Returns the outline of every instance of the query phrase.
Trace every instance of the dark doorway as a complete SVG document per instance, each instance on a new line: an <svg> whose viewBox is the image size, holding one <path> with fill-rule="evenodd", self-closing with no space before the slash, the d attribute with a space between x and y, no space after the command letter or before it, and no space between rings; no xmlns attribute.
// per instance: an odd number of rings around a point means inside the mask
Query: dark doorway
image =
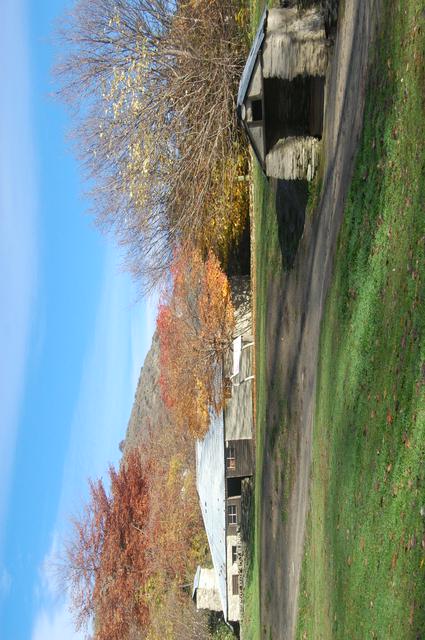
<svg viewBox="0 0 425 640"><path fill-rule="evenodd" d="M253 121L261 121L263 118L262 107L262 103L261 99L257 100L253 100L251 104L252 104L252 115Z"/></svg>
<svg viewBox="0 0 425 640"><path fill-rule="evenodd" d="M267 154L280 139L293 136L311 136L321 139L323 128L324 96L325 78L312 76L297 76L292 81L275 78L268 78L264 80L264 99L266 142L266 152Z"/></svg>
<svg viewBox="0 0 425 640"><path fill-rule="evenodd" d="M233 478L228 478L227 481L228 498L241 496L241 478L239 477L235 477Z"/></svg>

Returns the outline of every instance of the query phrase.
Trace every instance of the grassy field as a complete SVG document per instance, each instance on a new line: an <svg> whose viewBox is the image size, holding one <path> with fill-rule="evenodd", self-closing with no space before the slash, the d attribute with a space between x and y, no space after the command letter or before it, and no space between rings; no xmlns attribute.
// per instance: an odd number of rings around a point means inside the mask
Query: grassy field
<svg viewBox="0 0 425 640"><path fill-rule="evenodd" d="M370 81L362 141L339 241L332 287L322 328L315 425L310 515L308 522L297 637L301 639L356 638L404 639L425 638L425 284L425 14L422 0L383 3L381 39L377 45Z"/></svg>
<svg viewBox="0 0 425 640"><path fill-rule="evenodd" d="M425 638L425 518L420 513L425 504L425 346L424 342L425 168L424 70L425 18L420 0L408 0L387 6L382 16L382 35L376 49L367 102L363 137L339 243L333 282L322 330L313 460L311 503L301 590L298 638L384 638ZM279 276L282 267L275 211L275 195L257 167L254 172L255 259L256 263L257 417L256 526L260 520L261 484L267 404L265 331L267 319L267 295L269 280ZM244 637L252 640L261 637L259 591L260 547L255 526L251 569L245 596ZM253 3L253 16L261 15L261 3Z"/></svg>

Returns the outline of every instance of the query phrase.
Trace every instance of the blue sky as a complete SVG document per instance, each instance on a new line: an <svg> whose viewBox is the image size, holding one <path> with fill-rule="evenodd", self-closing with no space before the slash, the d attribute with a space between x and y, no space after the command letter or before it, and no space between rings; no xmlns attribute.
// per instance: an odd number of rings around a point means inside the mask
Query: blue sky
<svg viewBox="0 0 425 640"><path fill-rule="evenodd" d="M80 637L71 629L66 601L58 594L47 570L48 559L56 554L71 513L77 511L86 494L87 477L103 475L109 461L116 462L119 457L118 444L124 436L140 368L154 329L155 304L151 301L136 301L136 289L120 268L120 257L112 242L99 235L86 211L89 205L81 195L84 189L79 172L65 141L69 124L65 110L48 96L51 91L50 76L53 55L50 40L53 22L65 9L65 0L2 0L2 16L5 28L0 44L0 273L0 640L64 640Z"/></svg>

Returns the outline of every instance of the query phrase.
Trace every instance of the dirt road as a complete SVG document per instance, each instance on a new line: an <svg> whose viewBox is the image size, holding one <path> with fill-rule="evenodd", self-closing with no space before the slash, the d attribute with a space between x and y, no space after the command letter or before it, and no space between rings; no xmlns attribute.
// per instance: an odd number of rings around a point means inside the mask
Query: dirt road
<svg viewBox="0 0 425 640"><path fill-rule="evenodd" d="M287 268L283 277L270 282L268 296L267 339L267 382L269 393L267 428L274 428L276 416L282 415L282 400L287 440L292 448L293 469L282 469L282 455L278 438L267 433L262 477L261 564L261 620L262 636L268 640L293 640L295 633L298 594L308 502L315 390L320 324L330 281L338 231L342 220L344 202L351 179L362 123L370 45L373 40L379 15L377 0L346 0L341 6L336 40L327 78L324 147L325 168L322 198L313 219L304 220L304 213L297 204L303 196L295 184L274 183L278 207L279 225L293 233L297 246L291 261L281 252ZM281 490L285 483L278 480L286 473L291 474L290 491Z"/></svg>

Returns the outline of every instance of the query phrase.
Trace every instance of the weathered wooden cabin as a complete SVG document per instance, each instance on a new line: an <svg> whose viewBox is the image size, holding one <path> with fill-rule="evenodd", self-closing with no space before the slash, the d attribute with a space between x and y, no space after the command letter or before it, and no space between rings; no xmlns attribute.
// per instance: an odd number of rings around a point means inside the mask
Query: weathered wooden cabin
<svg viewBox="0 0 425 640"><path fill-rule="evenodd" d="M254 151L266 175L270 177L285 179L312 179L317 166L323 127L324 91L329 48L322 16L318 8L313 7L301 12L296 7L268 9L263 15L240 82L237 103L238 116L246 131Z"/></svg>

